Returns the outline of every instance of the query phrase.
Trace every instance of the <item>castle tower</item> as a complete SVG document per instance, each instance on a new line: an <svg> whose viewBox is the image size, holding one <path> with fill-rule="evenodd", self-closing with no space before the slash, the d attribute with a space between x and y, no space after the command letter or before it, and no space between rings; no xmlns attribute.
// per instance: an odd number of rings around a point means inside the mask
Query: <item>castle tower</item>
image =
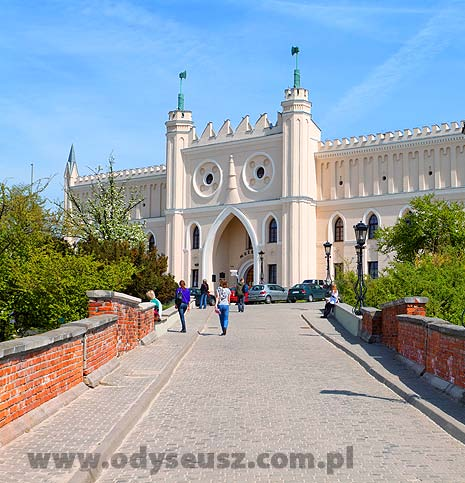
<svg viewBox="0 0 465 483"><path fill-rule="evenodd" d="M316 174L314 158L314 154L317 150L321 134L320 130L312 119L308 90L300 87L300 76L294 75L294 87L285 90L285 99L282 103L283 139L283 162L282 199L284 204L282 225L283 259L282 271L283 279L288 285L300 282L305 279L316 275ZM293 47L292 54L298 54L298 48Z"/></svg>
<svg viewBox="0 0 465 483"><path fill-rule="evenodd" d="M166 254L168 258L168 270L178 281L183 275L183 262L184 258L181 254L183 243L184 224L181 210L186 204L186 191L187 175L181 151L189 146L193 127L192 112L184 110L184 97L180 88L177 109L169 112L168 119L166 123L166 191L167 195L166 204ZM186 79L186 71L179 74L181 86L182 88L182 79Z"/></svg>

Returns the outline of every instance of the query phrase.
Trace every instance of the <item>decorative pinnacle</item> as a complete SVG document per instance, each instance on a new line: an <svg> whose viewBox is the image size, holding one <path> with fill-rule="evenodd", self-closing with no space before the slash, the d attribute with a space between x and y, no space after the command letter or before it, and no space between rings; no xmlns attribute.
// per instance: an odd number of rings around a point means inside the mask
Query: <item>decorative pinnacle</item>
<svg viewBox="0 0 465 483"><path fill-rule="evenodd" d="M178 95L178 105L177 109L181 111L184 111L184 96L182 93L182 80L187 78L187 72L186 70L180 73L179 72L180 84L180 91Z"/></svg>
<svg viewBox="0 0 465 483"><path fill-rule="evenodd" d="M298 68L298 61L299 47L295 46L291 46L291 55L296 57L296 62L294 72L294 88L300 88L300 71Z"/></svg>

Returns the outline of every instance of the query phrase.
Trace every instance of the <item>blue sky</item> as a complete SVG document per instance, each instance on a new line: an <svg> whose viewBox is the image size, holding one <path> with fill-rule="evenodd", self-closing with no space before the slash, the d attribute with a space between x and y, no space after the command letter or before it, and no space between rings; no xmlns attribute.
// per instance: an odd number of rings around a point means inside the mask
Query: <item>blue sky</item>
<svg viewBox="0 0 465 483"><path fill-rule="evenodd" d="M176 108L180 71L188 70L183 87L186 109L193 111L193 118L200 135L208 121L212 121L217 131L226 118L235 126L248 113L253 123L266 111L271 121L275 122L285 88L292 85L294 61L290 54L291 45L300 46L299 63L302 87L309 88L314 121L322 128L322 139L354 136L465 119L465 0L377 1L220 0L216 1L187 0L40 0L0 0L0 169L0 180L12 184L29 182L33 162L35 179L54 176L45 194L54 201L62 198L63 173L70 147L74 143L80 175L105 164L112 151L118 169L163 164L165 153L165 125L168 111Z"/></svg>

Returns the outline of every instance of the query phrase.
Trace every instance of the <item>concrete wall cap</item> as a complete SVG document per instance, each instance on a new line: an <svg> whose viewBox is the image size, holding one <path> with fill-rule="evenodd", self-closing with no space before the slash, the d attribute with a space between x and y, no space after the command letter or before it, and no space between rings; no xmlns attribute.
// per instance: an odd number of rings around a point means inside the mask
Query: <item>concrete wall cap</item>
<svg viewBox="0 0 465 483"><path fill-rule="evenodd" d="M113 299L116 301L121 301L133 305L137 305L143 301L139 298L135 297L125 294L113 291L105 290L92 290L90 291L86 291L86 294L89 299Z"/></svg>
<svg viewBox="0 0 465 483"><path fill-rule="evenodd" d="M85 327L73 326L68 326L65 324L64 326L38 335L30 336L3 342L0 343L0 358L8 356L15 355L33 350L41 349L51 345L57 342L68 340L80 336L86 332Z"/></svg>
<svg viewBox="0 0 465 483"><path fill-rule="evenodd" d="M139 303L139 309L144 312L149 310L151 309L153 310L155 306L155 304L151 302L143 302Z"/></svg>
<svg viewBox="0 0 465 483"><path fill-rule="evenodd" d="M373 307L363 307L361 308L362 314L367 313L372 314L376 314L377 312L380 314L381 314L381 310L377 308Z"/></svg>
<svg viewBox="0 0 465 483"><path fill-rule="evenodd" d="M433 322L427 326L433 331L436 331L441 333L452 337L461 339L465 339L465 327L449 323L445 323L442 321L443 323Z"/></svg>
<svg viewBox="0 0 465 483"><path fill-rule="evenodd" d="M118 316L113 314L104 314L100 315L94 316L65 324L72 326L84 327L88 330L99 328L112 323L116 323L118 320Z"/></svg>
<svg viewBox="0 0 465 483"><path fill-rule="evenodd" d="M425 304L430 300L426 297L415 297L411 296L413 297L407 297L403 298L393 301L385 303L380 305L381 310L382 309L394 306L408 304Z"/></svg>
<svg viewBox="0 0 465 483"><path fill-rule="evenodd" d="M404 322L409 323L414 325L418 325L425 326L429 324L428 317L421 316L415 315L403 314L399 314L396 319L400 322Z"/></svg>

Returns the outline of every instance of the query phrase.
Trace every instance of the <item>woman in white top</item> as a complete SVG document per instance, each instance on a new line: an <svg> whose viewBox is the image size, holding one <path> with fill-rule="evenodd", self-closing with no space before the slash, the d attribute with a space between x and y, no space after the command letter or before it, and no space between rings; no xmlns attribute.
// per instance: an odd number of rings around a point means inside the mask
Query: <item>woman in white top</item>
<svg viewBox="0 0 465 483"><path fill-rule="evenodd" d="M230 300L231 292L229 288L226 280L221 280L220 285L217 290L216 307L216 311L218 312L221 326L222 330L222 336L226 335L228 324L229 318L229 314Z"/></svg>
<svg viewBox="0 0 465 483"><path fill-rule="evenodd" d="M326 304L322 318L327 318L334 310L335 304L339 302L339 297L337 287L335 283L333 283L331 287L331 293L329 299Z"/></svg>

